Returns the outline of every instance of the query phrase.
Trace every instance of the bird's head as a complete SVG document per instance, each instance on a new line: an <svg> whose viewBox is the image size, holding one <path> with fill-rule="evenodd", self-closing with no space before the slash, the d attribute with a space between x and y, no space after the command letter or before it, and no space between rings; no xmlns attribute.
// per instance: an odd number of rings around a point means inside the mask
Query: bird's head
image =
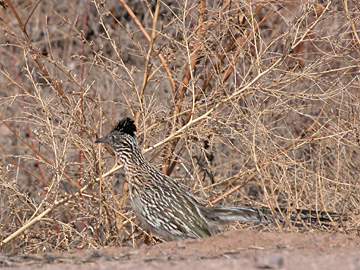
<svg viewBox="0 0 360 270"><path fill-rule="evenodd" d="M114 151L118 154L122 151L127 149L132 150L133 148L136 144L136 138L134 132L136 132L136 127L133 120L128 117L126 117L119 121L113 129L107 136L100 138L95 141L95 143L105 143L112 147Z"/></svg>

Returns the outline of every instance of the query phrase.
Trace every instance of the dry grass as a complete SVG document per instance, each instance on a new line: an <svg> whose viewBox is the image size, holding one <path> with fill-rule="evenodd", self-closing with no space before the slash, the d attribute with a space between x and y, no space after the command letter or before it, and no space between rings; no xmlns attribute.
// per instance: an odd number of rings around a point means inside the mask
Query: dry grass
<svg viewBox="0 0 360 270"><path fill-rule="evenodd" d="M138 124L138 136L147 157L162 170L183 183L207 203L233 204L310 209L343 213L348 216L349 222L335 223L330 227L307 227L355 233L359 226L359 124L360 98L359 86L360 46L359 29L360 7L357 1L192 1L183 3L170 0L162 2L132 1L96 1L8 1L6 10L0 7L2 35L0 39L1 122L0 127L1 168L0 177L0 238L2 252L24 253L75 248L96 248L141 242L145 233L138 225L128 205L124 176L111 152L93 143L97 137L108 132L114 123L125 116L133 116ZM297 229L288 224L273 229Z"/></svg>

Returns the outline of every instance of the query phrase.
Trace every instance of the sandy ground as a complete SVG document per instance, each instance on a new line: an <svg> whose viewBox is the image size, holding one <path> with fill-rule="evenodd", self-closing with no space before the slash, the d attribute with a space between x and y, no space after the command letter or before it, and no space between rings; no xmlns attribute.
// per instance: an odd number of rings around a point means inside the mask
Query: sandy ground
<svg viewBox="0 0 360 270"><path fill-rule="evenodd" d="M4 269L50 269L94 269L98 270L105 269L183 269L187 268L194 269L306 269L360 269L360 237L352 234L328 233L282 233L262 232L246 230L222 233L206 239L189 239L164 243L153 246L142 246L138 248L127 247L106 249L93 251L89 250L76 250L68 252L15 256L0 254L0 266Z"/></svg>

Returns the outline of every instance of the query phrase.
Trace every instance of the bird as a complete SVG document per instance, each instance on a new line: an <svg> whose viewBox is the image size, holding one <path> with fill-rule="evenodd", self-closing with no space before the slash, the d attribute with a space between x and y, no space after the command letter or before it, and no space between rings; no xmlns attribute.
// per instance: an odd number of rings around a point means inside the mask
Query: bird
<svg viewBox="0 0 360 270"><path fill-rule="evenodd" d="M263 207L241 206L206 206L198 199L183 185L177 181L166 175L148 162L143 155L137 141L135 134L137 130L133 119L126 117L119 121L108 135L97 139L94 143L104 143L110 146L118 157L119 161L123 165L129 188L129 195L131 207L143 225L151 232L165 241L170 241L188 238L199 238L211 236L218 233L225 224L236 221L257 223L272 222L277 218L280 222L284 222L283 216L279 214L274 214L269 208ZM330 220L329 213L321 214L305 210L296 214L292 214L290 218L297 219L306 219L326 221Z"/></svg>

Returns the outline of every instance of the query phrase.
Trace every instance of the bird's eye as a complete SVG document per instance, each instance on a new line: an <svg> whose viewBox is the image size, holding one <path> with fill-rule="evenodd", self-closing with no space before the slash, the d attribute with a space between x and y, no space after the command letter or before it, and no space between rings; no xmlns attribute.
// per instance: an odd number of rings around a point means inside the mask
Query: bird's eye
<svg viewBox="0 0 360 270"><path fill-rule="evenodd" d="M118 138L117 137L116 135L112 135L112 137L114 140Z"/></svg>

